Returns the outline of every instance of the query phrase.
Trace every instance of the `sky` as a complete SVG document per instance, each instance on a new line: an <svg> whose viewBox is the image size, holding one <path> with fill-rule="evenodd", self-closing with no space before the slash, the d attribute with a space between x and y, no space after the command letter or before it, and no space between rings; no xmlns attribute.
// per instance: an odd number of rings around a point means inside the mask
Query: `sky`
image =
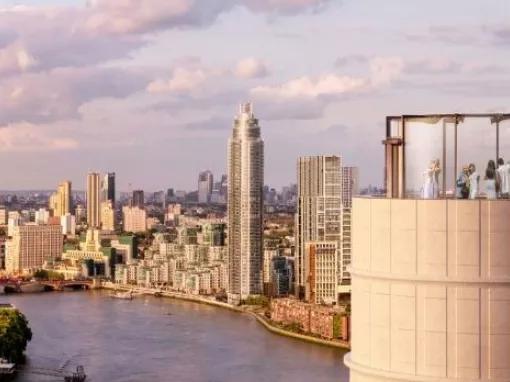
<svg viewBox="0 0 510 382"><path fill-rule="evenodd" d="M199 171L209 169L218 176L226 171L227 142L239 103L252 101L265 143L265 182L277 188L296 181L296 160L301 155L340 154L345 164L359 166L362 185L382 184L383 164L384 116L420 113L487 112L509 112L510 64L510 3L506 0L431 0L425 1L389 0L0 0L0 190L53 188L63 179L71 179L75 189L83 189L87 171L116 171L118 189L195 189Z"/></svg>

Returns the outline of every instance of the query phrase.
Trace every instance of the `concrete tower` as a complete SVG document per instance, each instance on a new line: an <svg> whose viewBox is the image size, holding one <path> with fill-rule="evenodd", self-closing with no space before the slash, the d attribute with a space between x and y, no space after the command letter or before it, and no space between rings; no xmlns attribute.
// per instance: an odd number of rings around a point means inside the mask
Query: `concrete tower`
<svg viewBox="0 0 510 382"><path fill-rule="evenodd" d="M455 381L510 382L510 195L489 193L490 178L479 180L484 187L477 197L468 199L457 179L467 159L479 168L503 154L509 142L508 129L510 114L437 114L426 116L409 116L388 117L386 139L386 197L353 198L353 261L351 270L352 284L352 351L344 359L350 370L350 382L451 382ZM494 138L480 143L485 135ZM433 186L435 192L427 192Z"/></svg>
<svg viewBox="0 0 510 382"><path fill-rule="evenodd" d="M100 228L100 183L100 174L98 173L92 172L88 174L87 181L87 223L90 228Z"/></svg>
<svg viewBox="0 0 510 382"><path fill-rule="evenodd" d="M235 302L250 295L262 293L263 231L263 200L264 168L264 144L260 136L260 128L252 110L252 105L248 103L240 106L239 115L235 118L232 135L229 141L228 160L228 214L229 224L228 228L229 252L229 301Z"/></svg>

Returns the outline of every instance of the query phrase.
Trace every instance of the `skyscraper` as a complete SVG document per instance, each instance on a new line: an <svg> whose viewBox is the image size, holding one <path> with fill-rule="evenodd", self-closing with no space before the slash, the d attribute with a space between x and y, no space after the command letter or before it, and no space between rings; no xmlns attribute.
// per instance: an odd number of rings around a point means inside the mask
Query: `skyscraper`
<svg viewBox="0 0 510 382"><path fill-rule="evenodd" d="M199 173L198 182L198 202L202 204L210 203L211 199L211 195L213 187L213 175L211 171L207 170Z"/></svg>
<svg viewBox="0 0 510 382"><path fill-rule="evenodd" d="M135 207L144 208L145 203L144 198L144 191L142 190L134 190L132 193L132 206Z"/></svg>
<svg viewBox="0 0 510 382"><path fill-rule="evenodd" d="M336 249L341 248L342 184L342 173L341 160L339 156L328 155L328 156L299 157L297 168L298 178L298 200L296 218L296 291L303 298L307 278L306 271L306 244L312 242L319 244L323 242L332 242L337 243ZM340 265L336 263L337 271ZM334 257L338 263L338 256Z"/></svg>
<svg viewBox="0 0 510 382"><path fill-rule="evenodd" d="M230 302L236 302L250 295L262 293L263 228L263 196L264 174L264 144L260 136L260 128L252 110L252 105L248 103L240 106L239 115L235 118L232 135L229 141L228 160L228 174L229 264L229 298Z"/></svg>
<svg viewBox="0 0 510 382"><path fill-rule="evenodd" d="M115 208L115 191L116 193L115 184L115 174L113 171L112 173L108 173L104 175L102 186L102 201L104 202L111 201L112 203L113 208Z"/></svg>
<svg viewBox="0 0 510 382"><path fill-rule="evenodd" d="M64 181L59 184L56 192L50 196L49 207L53 212L53 216L62 216L68 213L71 213L72 208L71 181Z"/></svg>
<svg viewBox="0 0 510 382"><path fill-rule="evenodd" d="M100 174L95 172L88 173L87 182L87 223L90 228L99 228L100 226Z"/></svg>

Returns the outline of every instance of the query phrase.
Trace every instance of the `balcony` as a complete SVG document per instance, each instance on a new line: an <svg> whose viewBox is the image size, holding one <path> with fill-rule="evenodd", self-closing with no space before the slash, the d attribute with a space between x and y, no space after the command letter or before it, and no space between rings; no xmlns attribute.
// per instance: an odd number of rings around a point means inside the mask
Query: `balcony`
<svg viewBox="0 0 510 382"><path fill-rule="evenodd" d="M386 187L388 197L419 199L510 199L510 114L436 114L438 115L402 116L387 116L385 147L386 145Z"/></svg>

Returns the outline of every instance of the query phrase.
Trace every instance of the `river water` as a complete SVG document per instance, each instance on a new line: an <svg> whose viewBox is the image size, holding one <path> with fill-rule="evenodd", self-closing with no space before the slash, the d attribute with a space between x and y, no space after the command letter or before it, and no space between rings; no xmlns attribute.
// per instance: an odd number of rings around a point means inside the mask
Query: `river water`
<svg viewBox="0 0 510 382"><path fill-rule="evenodd" d="M215 307L163 298L139 297L131 301L111 299L104 291L12 295L0 297L0 301L12 302L28 317L34 336L27 350L28 359L27 370L37 371L41 368L58 369L61 364L68 360L73 364L82 364L88 376L87 381L100 382L165 382L169 381L184 382L277 382L281 381L304 382L339 382L348 381L348 373L342 362L344 351L307 343L273 334L267 331L251 317ZM22 372L16 382L56 381L30 372Z"/></svg>

